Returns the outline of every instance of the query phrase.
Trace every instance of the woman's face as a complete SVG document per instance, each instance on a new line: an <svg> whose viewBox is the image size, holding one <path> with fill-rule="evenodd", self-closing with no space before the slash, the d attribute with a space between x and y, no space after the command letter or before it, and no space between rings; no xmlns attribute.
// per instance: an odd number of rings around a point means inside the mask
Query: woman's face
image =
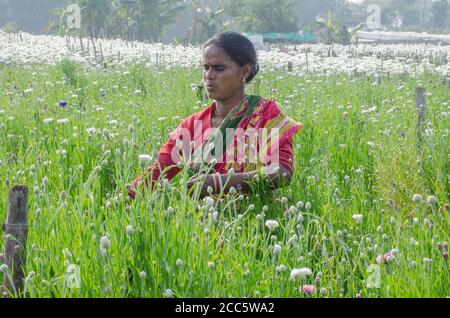
<svg viewBox="0 0 450 318"><path fill-rule="evenodd" d="M204 49L203 56L203 79L209 98L220 101L224 101L235 98L238 95L242 94L244 88L243 81L249 74L250 65L246 65L241 67L229 57L229 55L221 48L214 44L212 44Z"/></svg>

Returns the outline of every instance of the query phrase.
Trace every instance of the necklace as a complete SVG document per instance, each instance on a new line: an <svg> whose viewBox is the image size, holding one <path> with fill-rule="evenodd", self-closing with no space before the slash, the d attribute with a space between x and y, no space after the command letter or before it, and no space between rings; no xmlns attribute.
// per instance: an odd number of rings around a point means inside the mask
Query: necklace
<svg viewBox="0 0 450 318"><path fill-rule="evenodd" d="M229 114L234 112L238 106L242 105L242 103L249 97L246 95L245 94L244 98L239 101L237 105L233 107L229 113L225 114L217 114L217 103L215 106L213 112L213 117L218 117L223 118L229 115Z"/></svg>

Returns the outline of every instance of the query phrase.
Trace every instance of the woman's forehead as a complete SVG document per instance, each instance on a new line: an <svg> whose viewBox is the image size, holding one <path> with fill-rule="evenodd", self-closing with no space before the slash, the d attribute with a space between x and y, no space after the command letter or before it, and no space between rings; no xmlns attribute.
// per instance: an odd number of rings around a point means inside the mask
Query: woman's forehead
<svg viewBox="0 0 450 318"><path fill-rule="evenodd" d="M231 58L229 56L225 51L224 49L216 45L212 44L205 48L203 52L203 60L205 64L211 64L215 65L222 64L226 64L232 62Z"/></svg>

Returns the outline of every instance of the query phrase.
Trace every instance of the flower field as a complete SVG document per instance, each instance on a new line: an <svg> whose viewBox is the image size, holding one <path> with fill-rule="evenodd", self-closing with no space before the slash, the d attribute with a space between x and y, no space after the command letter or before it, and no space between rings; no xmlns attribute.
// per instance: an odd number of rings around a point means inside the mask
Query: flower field
<svg viewBox="0 0 450 318"><path fill-rule="evenodd" d="M310 53L308 72L295 61L293 73L285 70L290 54L284 53L260 52L263 70L247 91L276 99L290 116L305 126L294 139L295 167L291 185L273 192L256 191L251 195L229 194L198 201L185 193L187 174L183 172L170 183L163 181L155 192L139 196L130 203L124 186L138 175L182 119L206 106L195 89L201 82L200 49L185 50L179 59L171 57L172 68L157 67L149 60L153 53L142 59L125 58L125 49L118 64L110 62L104 70L90 60L76 64L70 56L27 55L27 49L13 51L2 46L0 52L0 120L0 221L5 220L8 190L14 185L25 184L29 190L29 226L24 297L436 297L450 297L450 271L448 259L448 243L450 239L449 193L450 175L450 84L446 78L450 64L433 65L426 53L416 69L407 59L414 59L413 51L396 54L380 73L376 53L361 55L360 59L372 59L373 68L351 70L347 63L355 63L355 68L366 67L357 62L331 62L325 56L326 73L319 65L320 56ZM426 90L425 122L419 126L414 92L419 85ZM0 255L0 286L10 273ZM433 47L436 56L450 56L448 48ZM76 285L68 283L68 276L77 274ZM398 60L403 53L405 68L399 67ZM2 45L8 42L7 35L0 35ZM18 296L4 291L3 297Z"/></svg>

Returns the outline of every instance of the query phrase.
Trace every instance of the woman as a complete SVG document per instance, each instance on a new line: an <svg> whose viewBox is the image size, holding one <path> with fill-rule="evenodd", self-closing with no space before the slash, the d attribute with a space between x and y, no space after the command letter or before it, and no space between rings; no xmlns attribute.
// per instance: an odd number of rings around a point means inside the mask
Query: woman
<svg viewBox="0 0 450 318"><path fill-rule="evenodd" d="M245 95L245 87L257 74L259 70L255 48L249 39L239 33L225 32L212 38L204 45L203 56L203 80L209 98L215 100L210 106L203 110L186 118L171 135L168 141L160 150L156 162L150 166L146 175L137 177L128 189L129 195L134 198L138 187L145 182L145 188L149 187L150 180L152 189L157 181L164 178L171 180L183 167L187 167L190 178L186 185L193 192L194 185L199 184L202 197L211 194L226 193L232 188L245 193L251 192L251 185L257 175L267 176L267 185L273 189L290 182L293 171L293 151L292 136L301 129L302 124L294 122L283 114L274 100L267 100L255 95L249 96Z"/></svg>

